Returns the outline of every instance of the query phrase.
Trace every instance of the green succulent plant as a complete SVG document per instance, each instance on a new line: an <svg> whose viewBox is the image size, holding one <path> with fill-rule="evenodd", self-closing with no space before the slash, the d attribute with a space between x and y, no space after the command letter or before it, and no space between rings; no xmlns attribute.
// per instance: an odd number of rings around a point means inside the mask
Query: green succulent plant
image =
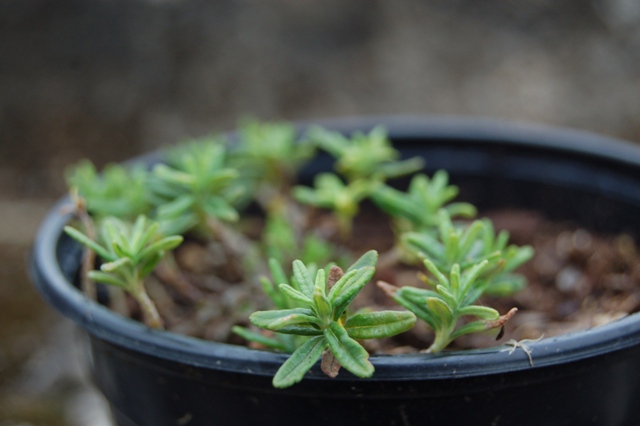
<svg viewBox="0 0 640 426"><path fill-rule="evenodd" d="M461 272L460 265L454 264L448 274L443 274L430 260L424 259L424 265L434 278L427 278L426 281L431 289L424 289L407 286L399 288L384 282L378 282L379 286L397 302L411 311L428 324L435 331L435 340L425 352L439 352L455 339L464 335L502 327L515 313L517 309L513 308L506 314L502 316L495 309L484 306L473 305L482 293L478 278L485 270L497 267L498 260L484 260ZM480 319L461 325L460 320L466 316L474 316Z"/></svg>
<svg viewBox="0 0 640 426"><path fill-rule="evenodd" d="M438 235L428 232L402 234L402 239L405 245L416 254L429 260L443 273L448 273L455 264L459 264L462 271L484 260L496 261L491 268L485 268L479 278L477 287L484 294L504 296L515 293L523 288L526 284L525 278L512 272L532 258L534 253L533 247L528 246L518 247L514 245L508 245L509 233L504 230L496 234L493 225L489 219L476 220L467 226L455 226L451 220L449 212L441 209L438 213Z"/></svg>
<svg viewBox="0 0 640 426"><path fill-rule="evenodd" d="M169 153L169 164L158 164L153 167L148 183L152 199L156 208L156 216L166 234L181 234L193 229L206 233L211 233L212 221L221 221L232 222L238 219L238 213L233 204L241 195L242 188L233 184L239 175L237 170L226 165L226 147L220 138L191 142Z"/></svg>
<svg viewBox="0 0 640 426"><path fill-rule="evenodd" d="M500 328L515 314L515 308L501 316L497 310L476 304L483 295L503 296L521 289L527 282L514 271L533 256L533 248L510 245L507 231L496 232L490 219L475 220L469 224L453 221L475 217L476 209L468 203L454 201L459 192L443 170L430 177L414 174L405 192L386 184L391 179L420 172L425 164L423 158L402 159L382 127L349 136L315 127L300 140L296 129L289 124L245 120L235 141L221 136L207 137L168 151L165 162L154 165L150 171L141 166L126 167L110 165L100 175L90 162L83 162L67 172L67 181L84 231L66 226L65 232L99 257L99 269L94 271L95 259L87 255L83 268L89 280L122 288L139 303L146 325L162 328L162 319L144 286L151 272L195 308L200 291L190 291L171 252L183 241L184 235L211 251L213 269L220 285L253 287L254 272L270 273L256 281L273 309L260 310L248 316L252 327L241 327L247 318L234 322L233 332L261 347L291 354L272 379L276 388L294 385L321 359L321 371L334 378L342 367L359 377L369 377L375 371L361 340L389 337L412 328L418 316L436 331L429 352L441 352L451 341L465 334ZM420 274L427 288L399 287L381 281L377 284L407 311L348 311L355 297L374 276L378 252L370 249L344 272L338 265L349 265L347 245L353 236L353 223L365 199L369 199L395 223L396 247L385 253L384 272L408 259L425 267L427 272ZM318 173L313 187L295 186L294 177L315 153L317 147L335 157L334 173ZM341 242L309 220L317 214L303 204L326 210L332 216ZM239 210L250 205L264 214L257 229L243 235ZM254 311L260 302L242 301L235 313ZM410 256L397 256L399 246Z"/></svg>
<svg viewBox="0 0 640 426"><path fill-rule="evenodd" d="M69 226L64 227L65 232L74 239L95 251L104 262L98 270L89 271L89 277L96 282L107 284L121 288L131 295L140 305L146 324L153 328L163 328L162 320L154 304L149 297L145 289L144 280L152 271L167 251L171 250L181 244L183 237L175 235L163 237L158 231L158 223L150 221L144 216L139 216L132 226L118 219L111 217L106 218L101 222L99 243L76 229Z"/></svg>
<svg viewBox="0 0 640 426"><path fill-rule="evenodd" d="M439 226L441 219L439 211L443 209L452 217L472 218L477 214L474 206L468 203L459 202L455 203L450 203L459 193L458 187L448 184L448 175L445 171L441 170L434 174L431 179L422 174L415 175L412 179L406 192L395 189L387 185L379 185L372 191L371 198L378 207L400 222L399 227L402 232L410 231L417 232L425 231L429 232L435 230Z"/></svg>
<svg viewBox="0 0 640 426"><path fill-rule="evenodd" d="M120 165L108 164L100 174L89 160L84 160L66 170L66 182L71 191L76 193L84 201L87 212L97 221L108 216L114 216L126 220L133 221L140 215L148 215L152 207L146 191L147 170L144 166L136 165L129 168Z"/></svg>
<svg viewBox="0 0 640 426"><path fill-rule="evenodd" d="M294 127L290 123L282 122L262 122L251 119L245 119L239 125L239 142L236 150L232 152L232 164L247 174L254 176L262 182L266 182L275 188L285 190L290 187L299 169L310 159L315 155L315 145L304 139L300 140Z"/></svg>
<svg viewBox="0 0 640 426"><path fill-rule="evenodd" d="M360 202L368 196L375 184L376 183L364 180L357 180L346 185L339 177L334 174L328 173L322 173L317 176L314 181L315 188L311 188L303 186L298 186L293 189L293 197L301 203L331 210L335 213L338 225L338 232L343 239L348 239L351 234L353 218L358 214Z"/></svg>
<svg viewBox="0 0 640 426"><path fill-rule="evenodd" d="M347 314L347 307L374 274L377 254L374 250L365 254L344 273L339 267L333 267L327 277L324 269L317 270L314 280L308 269L301 261L293 261L294 278L290 284L284 283L279 285L280 290L303 307L254 312L250 317L251 323L258 327L280 333L310 337L295 350L274 376L273 385L278 388L288 387L300 381L306 372L322 357L322 366L325 373L334 377L340 365L358 377L370 377L374 371L373 365L368 361L369 354L356 339L366 339L388 337L410 329L416 320L415 316L410 312L385 311L381 312L363 312L352 315Z"/></svg>
<svg viewBox="0 0 640 426"><path fill-rule="evenodd" d="M357 132L349 138L338 132L334 132L318 127L312 128L309 132L308 137L324 150L328 152L337 159L335 168L338 173L346 177L347 181L351 182L360 179L373 179L379 181L384 181L388 179L410 174L421 170L424 164L423 160L417 157L405 160L399 160L400 154L392 145L386 131L383 127L378 126L372 129L368 134Z"/></svg>

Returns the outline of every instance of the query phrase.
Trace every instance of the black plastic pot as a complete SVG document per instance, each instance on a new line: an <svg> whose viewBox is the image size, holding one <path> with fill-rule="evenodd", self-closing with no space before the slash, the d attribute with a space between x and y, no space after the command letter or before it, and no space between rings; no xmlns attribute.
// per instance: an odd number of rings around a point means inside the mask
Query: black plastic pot
<svg viewBox="0 0 640 426"><path fill-rule="evenodd" d="M372 356L376 371L372 379L358 379L344 371L335 379L328 379L316 366L302 382L286 390L274 390L270 380L286 355L203 341L149 329L88 300L71 284L79 266L79 247L60 232L67 219L56 205L39 229L33 252L32 273L39 290L52 305L87 331L93 372L97 385L108 398L119 425L337 425L347 424L390 425L633 425L640 425L640 315L634 314L604 326L532 343L533 368L522 349L510 354L501 348L431 355ZM491 121L448 118L380 118L324 122L331 127L344 131L367 130L376 124L385 124L396 146L407 156L425 156L429 173L441 167L449 171L453 182L461 187L462 198L482 208L521 207L539 210L550 218L567 219L594 230L629 233L640 237L640 148L588 133ZM307 174L329 167L326 157L308 167Z"/></svg>

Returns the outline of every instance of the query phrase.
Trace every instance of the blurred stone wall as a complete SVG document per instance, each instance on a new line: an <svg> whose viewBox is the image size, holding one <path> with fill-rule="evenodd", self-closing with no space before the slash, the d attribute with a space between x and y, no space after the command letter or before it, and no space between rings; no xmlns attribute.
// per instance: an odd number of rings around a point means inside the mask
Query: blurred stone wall
<svg viewBox="0 0 640 426"><path fill-rule="evenodd" d="M209 1L147 0L2 0L0 10L0 192L12 196L46 196L61 192L60 171L67 164L85 155L100 163L119 160L183 137L233 128L238 118L249 113L262 118L295 119L368 114L459 114L488 116L569 126L640 141L640 3L635 0L527 0L436 0L388 1L378 0L326 1L278 0L266 2L230 0Z"/></svg>

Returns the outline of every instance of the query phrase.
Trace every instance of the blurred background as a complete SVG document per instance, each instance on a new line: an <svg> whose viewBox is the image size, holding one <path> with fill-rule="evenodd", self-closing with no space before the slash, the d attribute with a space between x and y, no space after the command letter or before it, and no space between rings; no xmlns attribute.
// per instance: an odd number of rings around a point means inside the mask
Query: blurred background
<svg viewBox="0 0 640 426"><path fill-rule="evenodd" d="M263 119L291 120L374 114L450 114L489 117L571 127L640 142L640 3L636 0L421 0L325 0L319 3L301 0L244 1L166 0L0 0L0 426L35 425L109 425L101 398L90 388L73 344L77 337L74 327L44 305L27 279L27 257L35 229L52 202L64 193L63 168L86 156L98 165L121 160L188 137L233 129L238 119L248 114Z"/></svg>

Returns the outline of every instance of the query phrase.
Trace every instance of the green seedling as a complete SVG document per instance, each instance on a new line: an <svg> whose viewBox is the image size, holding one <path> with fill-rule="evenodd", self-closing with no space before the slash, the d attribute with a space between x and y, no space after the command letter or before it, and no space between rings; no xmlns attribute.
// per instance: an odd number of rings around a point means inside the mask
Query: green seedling
<svg viewBox="0 0 640 426"><path fill-rule="evenodd" d="M477 212L471 204L455 202L458 191L442 170L430 178L420 174L413 177L406 192L387 186L386 180L419 172L423 169L423 158L402 159L382 128L348 136L314 127L304 141L298 143L295 129L290 124L244 121L236 141L216 136L192 142L168 152L166 163L151 168L108 166L101 176L89 162L82 163L66 174L83 232L66 226L65 231L102 259L100 270L93 270L95 263L89 255L83 264L84 278L125 289L139 303L146 325L160 329L163 320L145 290L145 279L156 267L156 276L165 284L182 273L171 256L186 234L209 256L219 285L252 287L253 271L270 271L270 276L258 280L274 309L254 312L248 320L263 332L236 326L234 332L260 346L290 354L273 379L274 387L287 387L299 382L320 358L322 371L334 378L342 367L359 377L369 377L375 370L359 340L389 337L412 328L418 316L435 330L435 339L427 351L440 352L458 336L502 327L515 312L515 307L502 316L494 309L475 304L482 295L507 295L525 286L525 280L513 271L533 256L532 248L508 245L508 232L497 233L488 218L461 225L451 218L473 218ZM421 260L428 273L420 274L427 288L397 287L379 281L379 286L409 311L349 312L349 305L374 274L379 255L372 249L345 271L330 261L346 264L346 249L328 240L331 234L324 226L313 229L312 214L301 203L332 211L343 243L352 237L353 220L367 197L395 223L397 245L384 255L379 267L389 273L402 261L413 264ZM334 172L316 175L313 188L294 186L294 177L318 147L336 158ZM238 210L250 204L257 205L264 211L264 228L251 228L253 237L261 231L261 241L255 243L239 231L243 225L263 222L246 220L232 227L239 218ZM236 314L257 304L244 301L235 310ZM163 275L162 265L174 269ZM291 271L280 265L292 265Z"/></svg>
<svg viewBox="0 0 640 426"><path fill-rule="evenodd" d="M168 234L182 234L194 229L206 234L211 234L214 223L221 221L232 222L238 220L238 213L232 204L240 195L241 188L233 184L239 175L237 170L226 166L226 149L222 139L214 138L207 140L190 143L170 153L169 164L158 164L153 168L148 184L153 196L154 203L157 207L156 215L164 232Z"/></svg>
<svg viewBox="0 0 640 426"><path fill-rule="evenodd" d="M449 213L445 210L440 210L438 214L438 235L433 235L429 232L413 233L406 233L402 235L404 245L421 257L427 258L437 267L440 272L445 274L450 271L454 264L459 264L461 269L465 270L485 259L492 261L492 267L485 268L479 276L476 288L484 294L504 296L520 291L526 284L526 280L521 276L512 272L533 257L534 252L532 247L528 246L518 247L514 245L508 245L509 233L504 230L496 234L493 225L489 219L475 220L467 227L455 226L452 222Z"/></svg>
<svg viewBox="0 0 640 426"><path fill-rule="evenodd" d="M86 211L97 221L108 216L118 217L124 220L133 221L140 215L148 215L152 207L147 195L146 186L147 172L145 168L139 165L128 168L118 165L111 164L106 166L100 175L94 166L89 160L84 160L66 171L66 180L70 191L84 200Z"/></svg>
<svg viewBox="0 0 640 426"><path fill-rule="evenodd" d="M426 279L431 289L424 289L406 286L399 288L384 282L378 282L379 286L397 302L411 311L428 324L435 331L435 338L432 345L425 351L431 353L440 352L455 339L466 334L475 333L500 328L516 313L517 309L513 308L506 314L502 316L493 308L473 304L482 292L478 288L478 278L484 270L496 267L498 260L483 260L462 272L458 264L453 265L448 275L443 274L430 260L426 259L424 265L434 278ZM480 319L460 325L460 320L466 316L472 316Z"/></svg>
<svg viewBox="0 0 640 426"><path fill-rule="evenodd" d="M89 276L93 281L119 287L126 291L140 304L145 323L151 328L163 328L162 320L155 306L149 297L145 289L144 280L152 271L167 251L176 248L183 240L183 236L172 236L162 237L158 232L158 223L150 221L145 216L140 216L132 226L118 219L109 216L101 222L100 233L102 243L95 241L76 229L68 226L64 228L65 232L74 239L92 249L104 261L98 270L89 271Z"/></svg>
<svg viewBox="0 0 640 426"><path fill-rule="evenodd" d="M415 175L412 179L406 192L395 189L387 185L378 185L371 194L371 199L384 211L397 221L400 232L430 232L439 226L441 218L438 213L442 208L452 217L473 218L476 214L476 210L473 205L466 203L450 203L458 194L459 190L456 186L448 185L448 174L441 169L430 179L422 174Z"/></svg>
<svg viewBox="0 0 640 426"><path fill-rule="evenodd" d="M237 146L237 150L233 151L231 157L233 165L239 168L243 175L254 176L261 184L265 183L273 189L281 193L288 191L298 171L315 153L315 146L307 140L300 141L293 126L288 123L265 123L254 120L245 120L240 124L239 137L239 142Z"/></svg>
<svg viewBox="0 0 640 426"><path fill-rule="evenodd" d="M273 385L277 388L288 387L300 381L308 370L322 357L322 370L331 377L335 377L342 366L358 377L370 377L374 371L374 366L368 361L369 354L357 340L388 337L410 329L417 318L410 312L385 311L381 312L363 312L350 316L347 312L347 308L354 298L374 274L377 254L374 250L365 254L344 273L339 267L333 267L327 277L324 269L318 269L314 279L305 265L300 261L293 261L294 279L291 284L282 283L278 288L304 307L254 312L249 319L255 326L280 333L304 336L309 336L308 340L294 351L277 372L273 379Z"/></svg>
<svg viewBox="0 0 640 426"><path fill-rule="evenodd" d="M341 252L340 248L328 241L319 237L312 232L303 230L301 226L294 226L288 212L284 211L277 211L268 215L262 237L262 241L264 245L264 251L268 258L273 258L282 264L289 264L298 257L303 263L314 263L318 265L326 264L337 257ZM342 259L336 259L342 262Z"/></svg>
<svg viewBox="0 0 640 426"><path fill-rule="evenodd" d="M361 201L367 197L376 183L374 182L361 179L345 184L337 175L329 173L324 173L317 176L314 181L315 188L310 188L302 186L298 186L293 189L293 197L301 203L331 210L335 213L337 221L339 235L345 240L351 236L352 224L354 218L359 211L359 205Z"/></svg>
<svg viewBox="0 0 640 426"><path fill-rule="evenodd" d="M304 307L300 302L290 296L275 283L285 284L294 288L299 287L298 283L294 283L295 277L288 278L287 274L282 267L281 262L274 258L270 258L268 264L271 275L271 279L265 276L260 277L260 281L263 291L268 297L273 305L279 310L296 309L294 308ZM275 332L270 336L265 335L240 326L234 326L233 331L249 342L253 342L264 347L287 353L292 353L308 339L306 336L301 336ZM314 263L308 267L308 271L313 274L317 269Z"/></svg>
<svg viewBox="0 0 640 426"><path fill-rule="evenodd" d="M383 127L376 127L367 134L361 133L356 133L350 138L344 136L340 133L329 131L315 126L309 132L308 137L324 150L330 153L336 160L335 170L346 178L349 183L359 179L371 179L382 182L388 179L411 174L422 169L424 164L423 160L417 157L402 161L398 160L400 156L398 151L393 147Z"/></svg>

